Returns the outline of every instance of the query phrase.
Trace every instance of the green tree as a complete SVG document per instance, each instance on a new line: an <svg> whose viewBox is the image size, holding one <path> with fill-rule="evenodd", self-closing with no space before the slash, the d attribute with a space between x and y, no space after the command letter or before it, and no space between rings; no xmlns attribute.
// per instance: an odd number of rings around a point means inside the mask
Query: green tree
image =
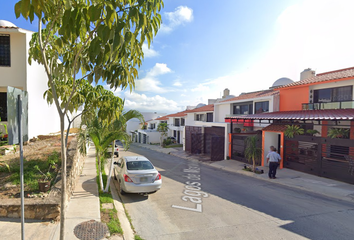
<svg viewBox="0 0 354 240"><path fill-rule="evenodd" d="M126 132L126 122L133 118L138 118L141 122L145 121L141 113L135 110L131 110L121 114L121 116L110 123L100 121L99 117L97 116L91 120L86 123L86 128L80 132L79 137L79 149L82 154L86 155L86 149L87 143L90 138L95 146L96 152L96 157L98 162L99 170L99 175L100 189L104 192L108 192L109 188L110 180L112 175L113 165L113 161L114 153L112 156L109 175L107 183L105 187L103 186L102 172L106 158L109 145L114 148L115 144L115 140L123 140L124 148L128 150L130 142L129 136Z"/></svg>
<svg viewBox="0 0 354 240"><path fill-rule="evenodd" d="M169 128L167 124L168 123L159 123L158 128L157 126L157 131L161 133L160 140L160 146L163 146L163 138L166 137L167 137L167 135Z"/></svg>
<svg viewBox="0 0 354 240"><path fill-rule="evenodd" d="M33 60L44 65L52 95L52 99L58 111L60 121L62 153L62 169L60 239L64 239L65 226L66 188L66 148L64 136L64 122L68 112L76 110L80 106L71 106L70 104L77 91L79 80L85 80L91 84L94 80L97 85L99 80L106 83L112 88L119 88L124 89L128 87L132 90L134 86L134 81L138 76L137 68L141 66L143 57L142 45L146 40L149 47L161 24L161 17L159 12L163 6L163 0L92 0L88 1L82 0L20 0L15 5L15 13L17 18L21 16L32 21L38 17L38 33L33 34L29 51L29 63ZM60 100L58 90L54 87L62 82L71 79L70 92L66 92L65 97Z"/></svg>
<svg viewBox="0 0 354 240"><path fill-rule="evenodd" d="M253 164L253 172L255 172L256 168L256 162L260 160L262 153L262 149L258 147L258 141L260 140L259 136L255 135L247 137L246 142L245 156L249 162Z"/></svg>

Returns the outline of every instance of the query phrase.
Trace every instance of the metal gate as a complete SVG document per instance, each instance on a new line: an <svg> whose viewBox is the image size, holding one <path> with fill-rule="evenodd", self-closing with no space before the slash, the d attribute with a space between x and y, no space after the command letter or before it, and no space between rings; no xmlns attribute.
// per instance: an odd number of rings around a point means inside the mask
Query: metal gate
<svg viewBox="0 0 354 240"><path fill-rule="evenodd" d="M293 139L285 139L284 163L284 167L315 175L350 183L354 183L354 140L346 139L341 139L321 138L313 137L299 136Z"/></svg>
<svg viewBox="0 0 354 240"><path fill-rule="evenodd" d="M224 137L215 136L211 138L211 144L212 148L211 149L211 161L217 161L224 160L224 155L225 147L224 143L225 139Z"/></svg>
<svg viewBox="0 0 354 240"><path fill-rule="evenodd" d="M202 147L203 145L203 134L201 133L192 133L191 136L191 153L194 154L201 154L203 151Z"/></svg>

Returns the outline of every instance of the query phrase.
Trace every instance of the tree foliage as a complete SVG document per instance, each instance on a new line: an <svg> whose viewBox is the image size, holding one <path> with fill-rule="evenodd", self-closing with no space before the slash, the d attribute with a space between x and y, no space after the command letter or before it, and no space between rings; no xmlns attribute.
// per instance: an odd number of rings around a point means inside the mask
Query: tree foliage
<svg viewBox="0 0 354 240"><path fill-rule="evenodd" d="M246 143L245 156L249 162L251 162L253 165L253 169L254 173L256 169L256 163L261 159L262 153L262 149L258 147L258 141L260 141L260 139L258 135L254 135L246 138Z"/></svg>
<svg viewBox="0 0 354 240"><path fill-rule="evenodd" d="M160 140L160 144L162 147L163 143L163 137L167 137L167 135L169 128L167 124L168 123L159 123L158 128L157 126L157 131L161 133Z"/></svg>
<svg viewBox="0 0 354 240"><path fill-rule="evenodd" d="M49 90L46 94L47 100L55 104L60 118L62 167L60 240L64 238L65 227L66 189L66 146L64 138L64 122L68 112L76 111L84 101L84 106L95 103L95 101L88 103L89 95L100 97L100 90L81 95L77 92L85 91L80 87L89 89L88 84L104 82L111 88L117 89L134 88L134 81L138 76L137 68L141 66L144 55L142 50L143 42L147 42L149 47L161 24L161 17L159 12L163 6L163 0L20 0L15 5L15 12L17 19L21 16L32 22L38 17L38 32L33 34L29 51L29 62L35 61L44 65L48 80ZM111 112L108 107L99 114L101 119L110 118L120 114ZM100 102L106 107L110 102L103 98ZM120 108L115 111L122 111L123 102L120 102ZM105 96L111 101L111 96Z"/></svg>
<svg viewBox="0 0 354 240"><path fill-rule="evenodd" d="M120 117L116 119L109 123L107 122L101 121L99 117L97 116L85 122L86 128L80 132L79 139L79 148L81 153L86 154L86 148L88 139L91 139L95 146L96 152L96 157L98 162L99 168L99 175L100 189L105 192L107 192L109 187L109 182L112 172L113 164L113 160L112 158L110 172L107 183L106 187L103 187L102 172L106 158L106 154L109 147L111 143L113 148L115 145L115 140L123 140L124 145L125 149L128 149L130 144L130 138L126 131L126 125L129 120L133 118L138 118L141 122L145 122L144 121L143 115L139 112L135 110L129 110L129 111L122 113ZM112 154L113 159L114 154Z"/></svg>
<svg viewBox="0 0 354 240"><path fill-rule="evenodd" d="M294 138L295 135L300 135L304 134L304 129L297 125L286 125L286 128L284 132L284 135L289 138Z"/></svg>

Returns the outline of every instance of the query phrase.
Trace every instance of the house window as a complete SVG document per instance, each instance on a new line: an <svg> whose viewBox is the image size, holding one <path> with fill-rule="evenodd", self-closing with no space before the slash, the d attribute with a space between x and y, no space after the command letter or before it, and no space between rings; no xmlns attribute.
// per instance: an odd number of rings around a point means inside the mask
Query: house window
<svg viewBox="0 0 354 240"><path fill-rule="evenodd" d="M205 115L203 114L196 114L195 117L195 121L204 121L202 122L206 121L203 119L205 119Z"/></svg>
<svg viewBox="0 0 354 240"><path fill-rule="evenodd" d="M0 34L0 66L10 66L10 35Z"/></svg>
<svg viewBox="0 0 354 240"><path fill-rule="evenodd" d="M207 113L207 122L213 122L213 113Z"/></svg>
<svg viewBox="0 0 354 240"><path fill-rule="evenodd" d="M349 101L353 100L353 86L344 86L346 87L341 87L324 89L314 90L314 103L321 103L332 102Z"/></svg>
<svg viewBox="0 0 354 240"><path fill-rule="evenodd" d="M255 105L255 113L258 113L269 112L269 101L265 101L263 102L256 102Z"/></svg>
<svg viewBox="0 0 354 240"><path fill-rule="evenodd" d="M5 92L0 92L0 115L1 121L7 121L7 93Z"/></svg>
<svg viewBox="0 0 354 240"><path fill-rule="evenodd" d="M155 123L150 125L150 129L155 129Z"/></svg>
<svg viewBox="0 0 354 240"><path fill-rule="evenodd" d="M253 108L252 104L254 103L250 102L248 103L244 103L241 105L242 104L234 105L233 108L233 114L253 114Z"/></svg>
<svg viewBox="0 0 354 240"><path fill-rule="evenodd" d="M177 117L174 121L174 126L180 126L180 119L178 118Z"/></svg>
<svg viewBox="0 0 354 240"><path fill-rule="evenodd" d="M183 118L181 118L181 126L185 126L185 119Z"/></svg>

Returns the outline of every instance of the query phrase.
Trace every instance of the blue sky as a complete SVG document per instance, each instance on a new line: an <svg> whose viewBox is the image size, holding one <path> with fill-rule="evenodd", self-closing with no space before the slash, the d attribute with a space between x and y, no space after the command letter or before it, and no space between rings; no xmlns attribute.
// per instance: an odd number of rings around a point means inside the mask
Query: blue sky
<svg viewBox="0 0 354 240"><path fill-rule="evenodd" d="M354 0L248 0L224 0L220 1L202 0L165 0L165 6L161 13L163 24L150 49L144 48L145 58L136 81L136 87L133 92L116 90L115 94L126 100L126 109L170 113L184 110L186 106L207 103L208 98L219 98L224 88L229 88L231 94L236 95L245 92L267 89L279 78L288 77L295 81L299 80L300 72L307 68L311 68L319 73L353 66L354 52L353 14ZM5 1L0 10L0 19L11 21L20 28L37 31L37 25L15 17L12 6L18 1Z"/></svg>

